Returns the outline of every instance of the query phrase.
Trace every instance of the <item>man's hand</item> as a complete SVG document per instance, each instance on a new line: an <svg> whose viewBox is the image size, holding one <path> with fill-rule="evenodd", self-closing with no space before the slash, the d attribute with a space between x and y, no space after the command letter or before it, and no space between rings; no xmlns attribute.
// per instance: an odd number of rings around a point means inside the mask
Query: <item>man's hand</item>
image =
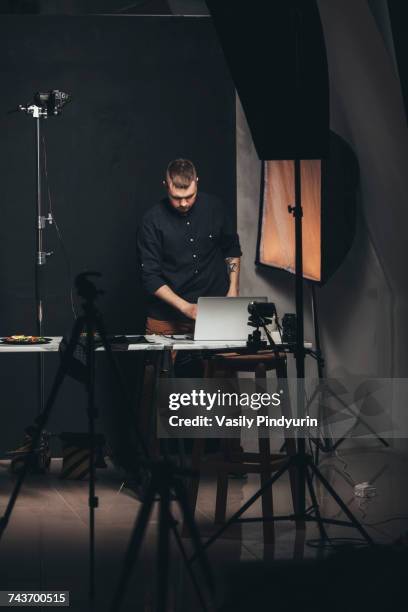
<svg viewBox="0 0 408 612"><path fill-rule="evenodd" d="M226 293L226 297L230 297L231 298L235 297L239 297L239 291L234 287L230 287L230 288L227 294Z"/></svg>
<svg viewBox="0 0 408 612"><path fill-rule="evenodd" d="M196 320L197 314L197 304L186 302L186 305L181 311L185 316L191 319Z"/></svg>
<svg viewBox="0 0 408 612"><path fill-rule="evenodd" d="M167 285L162 285L154 294L155 296L161 299L170 305L174 308L178 310L187 317L191 319L195 320L197 315L197 305L189 302L185 300L179 296Z"/></svg>

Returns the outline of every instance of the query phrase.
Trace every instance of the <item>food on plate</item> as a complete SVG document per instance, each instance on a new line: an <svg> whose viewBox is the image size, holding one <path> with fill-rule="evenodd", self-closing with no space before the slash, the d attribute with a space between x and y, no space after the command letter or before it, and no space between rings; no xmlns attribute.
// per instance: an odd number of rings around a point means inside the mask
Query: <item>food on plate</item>
<svg viewBox="0 0 408 612"><path fill-rule="evenodd" d="M41 343L45 343L50 340L42 336L35 336L19 335L14 335L2 338L3 342L8 343L22 344Z"/></svg>

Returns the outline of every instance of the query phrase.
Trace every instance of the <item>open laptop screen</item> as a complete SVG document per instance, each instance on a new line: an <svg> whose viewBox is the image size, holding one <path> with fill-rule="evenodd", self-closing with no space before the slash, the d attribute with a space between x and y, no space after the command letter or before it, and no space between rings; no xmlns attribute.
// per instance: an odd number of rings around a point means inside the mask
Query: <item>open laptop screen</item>
<svg viewBox="0 0 408 612"><path fill-rule="evenodd" d="M248 304L253 301L268 302L267 297L240 297L236 298L216 297L200 297L198 300L198 309L194 335L194 340L205 340L212 341L231 340L236 341L247 340L248 334L253 332L253 328L247 325L249 316L248 309Z"/></svg>

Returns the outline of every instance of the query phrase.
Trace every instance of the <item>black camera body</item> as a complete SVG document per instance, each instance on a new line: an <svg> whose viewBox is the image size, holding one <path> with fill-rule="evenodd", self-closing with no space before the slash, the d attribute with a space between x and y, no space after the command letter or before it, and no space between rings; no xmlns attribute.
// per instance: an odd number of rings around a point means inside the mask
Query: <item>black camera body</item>
<svg viewBox="0 0 408 612"><path fill-rule="evenodd" d="M270 302L251 302L248 306L248 310L249 314L253 315L255 313L262 317L273 317L276 313L276 307L274 303Z"/></svg>
<svg viewBox="0 0 408 612"><path fill-rule="evenodd" d="M252 302L248 304L248 312L250 316L248 322L250 326L258 328L264 325L269 325L272 321L271 317L276 316L276 307L274 303L268 302Z"/></svg>

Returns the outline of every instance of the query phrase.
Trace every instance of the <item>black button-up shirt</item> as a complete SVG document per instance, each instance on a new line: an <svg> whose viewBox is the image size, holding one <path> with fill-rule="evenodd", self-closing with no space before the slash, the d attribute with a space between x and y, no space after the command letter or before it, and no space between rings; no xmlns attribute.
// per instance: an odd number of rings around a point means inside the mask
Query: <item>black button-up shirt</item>
<svg viewBox="0 0 408 612"><path fill-rule="evenodd" d="M229 277L225 261L229 257L241 257L241 251L238 237L231 219L225 212L221 201L214 196L200 192L192 208L184 215L173 209L167 198L151 208L144 216L138 235L138 248L142 274L142 281L149 298L148 315L159 320L172 320L184 318L182 314L154 296L154 292L165 284L181 297L194 304L200 296L225 296L229 288Z"/></svg>

